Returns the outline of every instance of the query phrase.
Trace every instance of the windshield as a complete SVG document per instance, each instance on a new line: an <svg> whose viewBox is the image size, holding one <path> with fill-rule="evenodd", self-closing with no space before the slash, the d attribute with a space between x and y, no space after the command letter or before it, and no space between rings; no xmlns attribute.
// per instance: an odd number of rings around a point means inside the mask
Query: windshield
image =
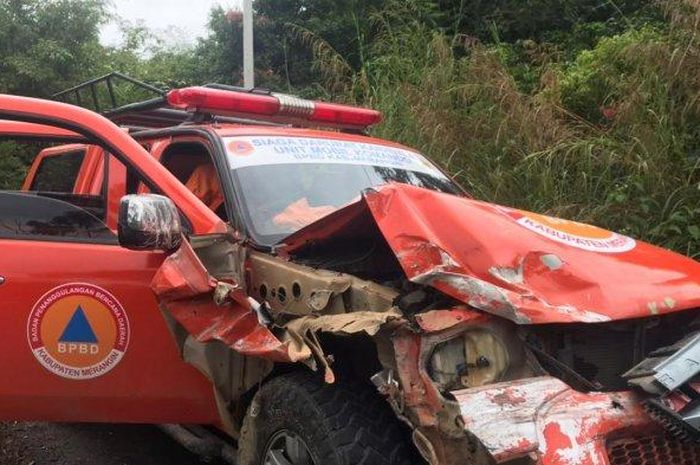
<svg viewBox="0 0 700 465"><path fill-rule="evenodd" d="M243 212L254 240L262 245L272 245L292 233L330 213L359 199L363 190L394 182L398 182L454 194L461 192L445 175L418 153L403 149L359 142L312 138L272 136L250 136L225 138L230 166L244 203Z"/></svg>

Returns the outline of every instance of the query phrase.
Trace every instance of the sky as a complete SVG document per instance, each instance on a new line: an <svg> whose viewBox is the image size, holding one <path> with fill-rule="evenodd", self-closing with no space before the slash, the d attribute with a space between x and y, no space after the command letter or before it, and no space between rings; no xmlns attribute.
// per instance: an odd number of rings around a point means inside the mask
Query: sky
<svg viewBox="0 0 700 465"><path fill-rule="evenodd" d="M241 0L111 0L113 13L132 23L142 23L157 34L173 44L190 44L195 42L196 38L205 34L209 11L213 7L219 5L228 8L240 7ZM122 40L118 25L115 21L103 26L101 33L101 42L107 45L119 45Z"/></svg>

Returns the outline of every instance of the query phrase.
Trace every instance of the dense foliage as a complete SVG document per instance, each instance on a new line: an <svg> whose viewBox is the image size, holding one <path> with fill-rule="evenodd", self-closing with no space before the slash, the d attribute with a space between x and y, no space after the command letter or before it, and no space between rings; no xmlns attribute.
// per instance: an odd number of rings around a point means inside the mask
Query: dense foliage
<svg viewBox="0 0 700 465"><path fill-rule="evenodd" d="M374 106L385 112L385 121L374 133L417 147L444 166L478 198L599 224L697 257L700 253L700 11L696 0L256 0L256 77L259 84L277 90ZM239 15L218 8L211 11L208 34L190 48L170 48L144 28L126 26L123 46L106 48L98 42L98 28L108 15L101 0L0 0L0 91L44 96L86 77L116 69L165 87L214 81L241 84L241 29ZM26 163L21 154L0 159L0 187L17 183Z"/></svg>

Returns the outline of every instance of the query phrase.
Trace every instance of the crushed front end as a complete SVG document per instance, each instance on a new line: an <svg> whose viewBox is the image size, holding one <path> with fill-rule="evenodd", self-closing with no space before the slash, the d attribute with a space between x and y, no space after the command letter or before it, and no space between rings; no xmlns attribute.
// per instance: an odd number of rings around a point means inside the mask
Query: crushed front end
<svg viewBox="0 0 700 465"><path fill-rule="evenodd" d="M329 384L336 380L335 368L346 356L365 368L371 365L362 351L329 352L323 342L326 335L371 341L378 360L371 381L390 403L398 418L412 428L414 443L430 465L475 465L505 463L512 465L688 465L700 463L700 447L667 423L649 407L662 405L668 417L688 423L693 416L698 386L691 367L683 371L682 383L653 384L653 377L662 371L670 353L696 354L690 339L700 328L700 263L592 226L537 215L404 185L388 185L286 237L270 254L244 247L234 236L195 244L196 254L184 250L170 258L154 283L172 323L187 330L181 337L184 356L214 380L222 412L273 370L274 363L302 363L322 373ZM230 376L217 368L220 355L209 355L199 345L214 342L233 350L246 383L234 393L226 383ZM248 356L264 361L250 374ZM185 273L185 264L199 260L192 272ZM229 429L235 435L235 411Z"/></svg>
<svg viewBox="0 0 700 465"><path fill-rule="evenodd" d="M428 461L435 464L492 463L559 465L649 465L672 464L687 465L700 463L700 445L689 434L678 435L679 429L661 421L649 409L650 403L656 405L656 398L641 390L631 389L624 375L633 366L666 346L667 342L696 330L700 312L693 310L663 317L612 323L520 326L465 309L453 309L416 315L416 321L422 333L421 337L393 336L396 352L417 355L396 365L401 386L413 386L414 394L403 392L403 412L409 405L417 414L412 419L421 433L421 450ZM478 453L465 463L465 449ZM382 390L392 392L388 382L382 382ZM461 437L456 425L464 430Z"/></svg>
<svg viewBox="0 0 700 465"><path fill-rule="evenodd" d="M372 379L389 399L398 416L414 427L414 441L429 464L501 463L557 465L697 464L700 447L672 434L649 410L650 394L630 384L624 373L665 347L672 346L700 328L700 264L692 260L595 227L405 186L393 185L366 194L361 201L323 219L286 239L283 252L289 259L353 274L363 270L359 260L349 260L353 268L346 267L333 251L342 250L342 243L373 243L373 257L391 255L405 281L395 301L405 321L379 333L378 344L384 369ZM364 269L382 270L376 263Z"/></svg>

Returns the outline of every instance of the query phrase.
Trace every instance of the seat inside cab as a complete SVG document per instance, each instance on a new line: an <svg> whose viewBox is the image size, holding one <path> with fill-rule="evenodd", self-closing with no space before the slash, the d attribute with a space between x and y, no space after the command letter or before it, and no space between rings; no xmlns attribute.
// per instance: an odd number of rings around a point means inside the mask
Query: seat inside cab
<svg viewBox="0 0 700 465"><path fill-rule="evenodd" d="M172 144L164 151L161 157L161 161L164 166L206 205L218 215L224 222L228 220L221 183L211 156L208 150L203 144L196 142L182 142Z"/></svg>

